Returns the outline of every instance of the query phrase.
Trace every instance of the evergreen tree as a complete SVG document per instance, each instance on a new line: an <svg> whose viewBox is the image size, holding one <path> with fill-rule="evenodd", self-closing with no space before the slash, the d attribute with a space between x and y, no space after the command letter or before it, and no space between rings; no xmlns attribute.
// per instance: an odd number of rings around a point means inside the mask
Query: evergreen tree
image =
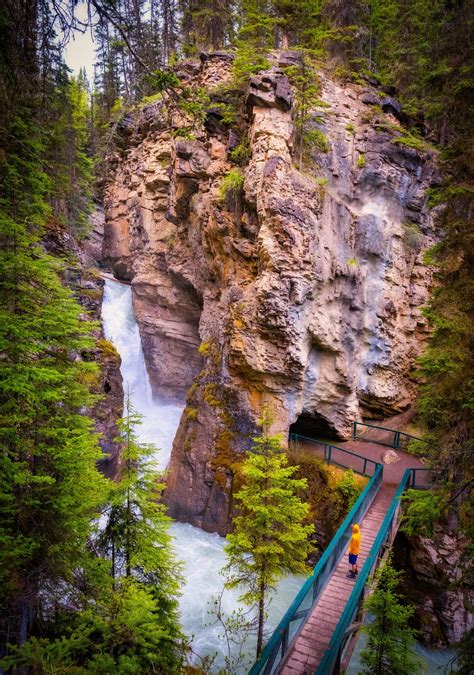
<svg viewBox="0 0 474 675"><path fill-rule="evenodd" d="M232 34L234 18L234 2L227 0L180 0L181 16L181 27L185 56L197 55L200 49L217 49L227 45Z"/></svg>
<svg viewBox="0 0 474 675"><path fill-rule="evenodd" d="M159 602L150 589L132 579L120 579L113 588L105 582L98 596L82 610L71 614L61 614L56 617L56 638L31 638L0 663L8 674L25 668L34 673L89 673L95 675L125 675L143 673L181 673L183 649L179 632L161 620L162 611Z"/></svg>
<svg viewBox="0 0 474 675"><path fill-rule="evenodd" d="M125 415L119 422L120 435L117 440L121 446L121 476L112 489L108 506L105 512L106 522L99 539L99 549L110 559L112 579L118 580L124 577L147 589L158 604L157 621L176 639L180 637L177 610L177 596L181 579L181 567L172 553L169 529L170 519L165 513L165 507L159 500L164 485L158 482L158 476L154 462L149 458L158 451L153 445L139 442L136 429L143 419L134 409L127 395Z"/></svg>
<svg viewBox="0 0 474 675"><path fill-rule="evenodd" d="M364 604L364 609L371 615L372 619L362 630L368 635L367 645L361 654L361 661L363 668L362 674L379 675L401 675L414 674L420 671L421 665L419 660L413 652L415 642L414 635L415 631L408 626L408 621L414 612L414 608L400 603L401 599L396 590L400 575L392 566L389 558L384 566L377 573L375 590L367 599Z"/></svg>
<svg viewBox="0 0 474 675"><path fill-rule="evenodd" d="M103 480L94 465L101 453L90 419L82 413L95 402L89 388L97 381L97 366L91 362L89 354L94 342L89 333L93 326L85 321L80 307L58 279L59 265L39 247L38 237L51 212L46 202L50 183L42 168L42 149L35 121L26 109L19 109L9 128L8 159L2 166L2 195L0 203L0 400L0 585L4 591L0 597L0 642L25 640L38 616L40 594L46 602L45 591L69 580L84 553L92 516L103 497Z"/></svg>
<svg viewBox="0 0 474 675"><path fill-rule="evenodd" d="M93 161L88 155L89 145L89 105L86 76L82 71L77 78L69 78L62 65L55 88L52 105L56 118L49 121L50 132L45 139L43 156L50 169L50 180L51 188L48 200L51 204L54 216L59 226L65 227L79 239L83 239L88 234L89 228L88 216L92 207Z"/></svg>
<svg viewBox="0 0 474 675"><path fill-rule="evenodd" d="M262 649L264 624L269 594L277 581L289 573L302 573L306 571L305 561L311 547L308 538L314 529L313 525L304 524L309 507L300 500L297 493L306 486L306 480L292 478L298 467L289 467L286 455L282 451L282 438L268 433L272 421L266 411L260 423L262 433L254 438L255 450L248 453L242 467L245 485L235 496L241 512L233 521L234 531L228 535L225 549L228 559L225 569L228 578L226 584L229 588L244 587L245 591L240 598L247 604L257 606L258 623L257 636L257 656Z"/></svg>
<svg viewBox="0 0 474 675"><path fill-rule="evenodd" d="M320 130L314 127L315 118L314 109L318 101L318 80L312 60L307 52L302 50L298 63L285 69L287 75L295 91L295 127L296 135L294 147L300 171L304 160L313 148L317 148L325 152L327 148L324 133Z"/></svg>

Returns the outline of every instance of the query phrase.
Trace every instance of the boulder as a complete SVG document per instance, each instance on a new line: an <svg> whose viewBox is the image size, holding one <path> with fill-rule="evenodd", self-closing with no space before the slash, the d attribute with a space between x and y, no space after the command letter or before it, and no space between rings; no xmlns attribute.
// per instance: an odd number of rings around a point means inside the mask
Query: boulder
<svg viewBox="0 0 474 675"><path fill-rule="evenodd" d="M382 453L381 458L383 464L393 464L398 462L402 460L401 459L399 455L392 449L387 449Z"/></svg>
<svg viewBox="0 0 474 675"><path fill-rule="evenodd" d="M291 109L293 101L291 89L288 79L281 70L275 68L270 70L251 76L246 97L246 106L249 111L255 106L261 107L276 108L287 112Z"/></svg>

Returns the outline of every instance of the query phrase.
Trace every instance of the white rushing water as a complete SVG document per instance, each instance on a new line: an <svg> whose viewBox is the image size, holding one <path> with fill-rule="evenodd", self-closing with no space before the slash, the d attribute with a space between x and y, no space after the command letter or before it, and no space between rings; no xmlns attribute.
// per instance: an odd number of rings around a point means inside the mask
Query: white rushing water
<svg viewBox="0 0 474 675"><path fill-rule="evenodd" d="M164 469L168 464L173 441L183 408L183 406L170 404L164 401L154 400L146 368L138 327L133 308L131 286L105 279L104 295L102 309L102 318L105 337L113 343L121 357L121 372L123 380L124 392L130 392L133 405L143 417L143 422L139 428L140 442L157 444L159 451L155 459L160 469Z"/></svg>
<svg viewBox="0 0 474 675"><path fill-rule="evenodd" d="M131 287L105 278L102 318L105 336L115 345L122 359L121 370L125 392L129 388L134 406L143 416L143 423L137 430L140 442L155 443L160 450L156 459L160 468L167 468L173 440L183 408L154 399L146 369L139 331L133 309ZM227 654L222 628L214 622L208 611L213 598L222 589L224 580L219 572L225 563L224 545L225 539L186 524L174 523L171 530L175 540L174 547L178 558L183 562L185 583L180 600L181 621L185 634L192 639L192 650L201 657L216 655L213 668L215 672L224 666L224 659ZM275 627L295 596L303 581L302 577L289 577L280 583L270 606L267 627L270 632ZM226 590L222 600L222 610L229 615L238 605L238 590ZM245 651L251 653L254 648L251 640ZM244 666L234 672L247 672Z"/></svg>

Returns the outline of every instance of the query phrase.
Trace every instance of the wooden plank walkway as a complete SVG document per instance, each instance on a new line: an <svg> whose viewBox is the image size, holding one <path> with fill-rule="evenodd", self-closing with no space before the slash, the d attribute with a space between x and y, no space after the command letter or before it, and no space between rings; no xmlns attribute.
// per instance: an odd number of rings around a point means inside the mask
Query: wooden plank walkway
<svg viewBox="0 0 474 675"><path fill-rule="evenodd" d="M305 624L293 643L285 660L277 672L282 675L313 675L323 656L354 586L354 580L348 577L349 567L347 555L345 552L332 576ZM361 523L361 548L357 567L361 570L382 523L396 490L396 486L383 485Z"/></svg>

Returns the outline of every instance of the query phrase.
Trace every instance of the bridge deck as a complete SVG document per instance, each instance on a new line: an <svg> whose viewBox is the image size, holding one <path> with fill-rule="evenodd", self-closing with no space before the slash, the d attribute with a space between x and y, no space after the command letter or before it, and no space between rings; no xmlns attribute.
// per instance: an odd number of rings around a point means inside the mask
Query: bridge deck
<svg viewBox="0 0 474 675"><path fill-rule="evenodd" d="M346 553L344 554L334 571L332 576L305 624L289 651L287 656L278 672L284 675L313 675L320 662L351 593L354 583L348 576L349 567ZM396 486L383 485L361 523L361 548L358 565L360 571L365 561L396 491Z"/></svg>

